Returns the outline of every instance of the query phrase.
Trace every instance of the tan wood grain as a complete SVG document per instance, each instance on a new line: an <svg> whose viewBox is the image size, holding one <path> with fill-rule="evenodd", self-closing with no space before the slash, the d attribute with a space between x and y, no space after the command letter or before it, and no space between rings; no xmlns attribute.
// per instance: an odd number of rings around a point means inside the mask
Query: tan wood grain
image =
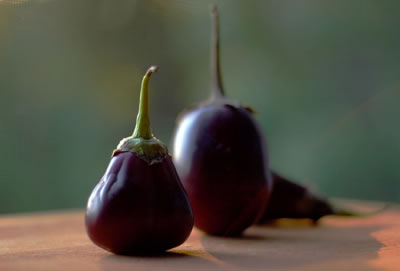
<svg viewBox="0 0 400 271"><path fill-rule="evenodd" d="M400 270L400 212L398 208L392 208L368 218L325 218L319 226L315 227L304 221L296 222L285 220L280 221L278 225L254 226L247 230L242 238L221 238L208 236L195 229L188 240L182 245L158 257L128 257L113 255L95 246L88 238L85 231L82 211L74 211L8 216L0 216L0 271L29 270L55 270L59 271L70 270L120 270L233 270L359 270ZM372 205L364 203L357 206L366 208Z"/></svg>

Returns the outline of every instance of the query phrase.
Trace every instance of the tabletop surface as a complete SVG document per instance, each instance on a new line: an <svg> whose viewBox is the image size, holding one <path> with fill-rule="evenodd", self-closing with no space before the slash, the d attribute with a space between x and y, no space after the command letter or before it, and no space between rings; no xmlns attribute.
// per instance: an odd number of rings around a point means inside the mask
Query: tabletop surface
<svg viewBox="0 0 400 271"><path fill-rule="evenodd" d="M84 226L83 211L69 211L20 215L0 216L0 271L29 270L76 270L105 270L149 270L308 270L400 270L400 210L396 205L369 217L357 218L324 218L318 226L312 226L306 221L296 221L282 220L274 225L253 226L246 231L242 238L225 238L208 236L194 229L188 240L182 245L156 257L135 256L131 257L114 255L95 246L87 237ZM356 204L358 208L370 210L378 205L364 202Z"/></svg>

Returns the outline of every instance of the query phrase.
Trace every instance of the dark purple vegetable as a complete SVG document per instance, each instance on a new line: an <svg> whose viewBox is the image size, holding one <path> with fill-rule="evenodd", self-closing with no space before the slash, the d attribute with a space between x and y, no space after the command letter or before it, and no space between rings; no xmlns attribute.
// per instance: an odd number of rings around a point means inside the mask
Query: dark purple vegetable
<svg viewBox="0 0 400 271"><path fill-rule="evenodd" d="M308 218L316 222L318 220L323 216L335 214L335 211L332 205L326 200L315 195L307 188L292 182L272 171L273 188L269 202L259 223L264 223L271 220L281 218Z"/></svg>
<svg viewBox="0 0 400 271"><path fill-rule="evenodd" d="M377 213L381 212L389 206L385 205L381 208L369 213L361 213L346 209L339 208L324 198L317 195L306 187L295 183L280 175L274 172L272 172L273 189L267 206L261 218L258 222L260 224L266 223L272 220L282 218L305 219L309 219L315 223L321 218L325 216L331 215L343 217L368 217Z"/></svg>
<svg viewBox="0 0 400 271"><path fill-rule="evenodd" d="M91 193L88 203L85 217L87 233L92 241L97 245L116 254L135 254L158 253L177 246L185 241L193 228L193 214L189 200L180 181L166 146L151 134L148 107L148 82L151 74L158 69L153 66L147 72L143 79L140 97L140 103L135 130L132 136L122 140L113 154L109 165L103 177Z"/></svg>
<svg viewBox="0 0 400 271"><path fill-rule="evenodd" d="M218 14L215 6L211 10L213 21L213 30L211 52L211 96L206 102L186 112L180 119L174 136L174 160L178 173L191 201L195 218L195 225L200 229L210 234L228 236L239 235L248 227L257 221L262 214L267 202L271 188L270 176L267 159L266 148L262 132L252 115L252 110L228 98L224 94L220 72L219 59Z"/></svg>

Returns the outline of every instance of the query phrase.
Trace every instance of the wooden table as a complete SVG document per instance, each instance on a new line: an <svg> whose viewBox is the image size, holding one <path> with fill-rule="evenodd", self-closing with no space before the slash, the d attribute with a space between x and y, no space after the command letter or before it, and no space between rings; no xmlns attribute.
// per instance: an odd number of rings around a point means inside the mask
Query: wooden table
<svg viewBox="0 0 400 271"><path fill-rule="evenodd" d="M83 270L87 271L96 270L110 271L139 270L265 270L353 270L400 270L400 208L391 207L378 214L367 218L324 218L319 226L314 227L304 221L298 222L280 221L278 226L255 226L248 229L242 238L220 238L208 236L194 229L189 239L182 245L161 256L155 257L128 257L113 255L95 246L88 238L85 231L82 211L70 211L22 215L0 216L0 271L50 270L55 271L72 270L76 271ZM373 208L373 204L364 202L356 206L366 208Z"/></svg>

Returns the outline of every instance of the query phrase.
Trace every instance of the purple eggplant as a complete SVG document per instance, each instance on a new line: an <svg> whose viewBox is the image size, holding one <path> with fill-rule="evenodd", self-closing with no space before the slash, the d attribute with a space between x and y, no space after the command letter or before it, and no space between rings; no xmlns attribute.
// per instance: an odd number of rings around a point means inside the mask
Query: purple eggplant
<svg viewBox="0 0 400 271"><path fill-rule="evenodd" d="M87 234L94 243L100 247L116 254L138 254L159 253L182 244L188 237L193 227L193 214L189 199L182 185L166 146L153 136L150 127L148 104L148 84L151 74L158 69L153 66L147 72L143 79L140 97L140 102L136 125L133 135L122 140L113 154L109 165L104 175L92 192L88 201L85 218Z"/></svg>
<svg viewBox="0 0 400 271"><path fill-rule="evenodd" d="M195 226L206 233L214 235L230 236L239 235L248 227L258 220L267 204L271 188L271 182L267 158L266 145L262 131L252 115L252 109L228 98L224 94L221 77L219 61L219 50L218 17L217 10L214 5L211 10L213 20L211 50L211 96L207 101L183 113L178 121L173 144L173 157L178 173L191 201L195 218Z"/></svg>
<svg viewBox="0 0 400 271"><path fill-rule="evenodd" d="M309 219L315 223L319 221L319 219L325 216L331 215L343 217L368 217L377 213L381 212L386 209L387 205L385 205L381 208L369 213L361 213L347 209L339 208L324 198L316 194L306 187L291 181L275 172L272 172L273 188L267 207L266 207L262 216L258 222L260 225L271 221L272 220L283 218L300 219Z"/></svg>
<svg viewBox="0 0 400 271"><path fill-rule="evenodd" d="M309 189L305 187L290 181L274 172L272 172L273 188L269 202L259 223L264 223L271 220L281 218L308 218L315 222L319 220L322 217L328 215L332 215L336 212L333 206L326 200L312 193Z"/></svg>

